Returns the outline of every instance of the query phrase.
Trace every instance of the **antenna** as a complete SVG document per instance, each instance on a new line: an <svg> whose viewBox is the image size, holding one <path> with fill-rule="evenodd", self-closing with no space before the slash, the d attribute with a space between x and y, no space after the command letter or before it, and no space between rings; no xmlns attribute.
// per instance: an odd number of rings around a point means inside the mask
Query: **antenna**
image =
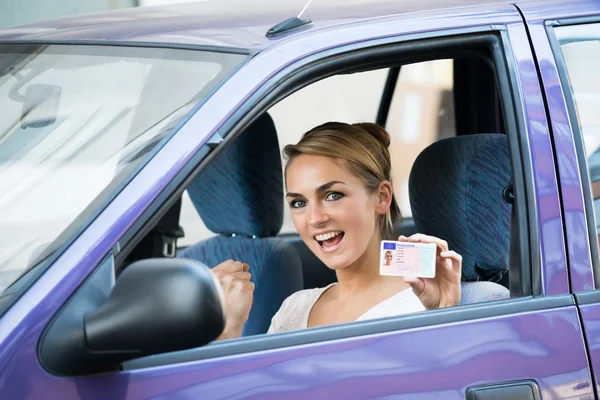
<svg viewBox="0 0 600 400"><path fill-rule="evenodd" d="M312 0L308 0L308 2L300 12L297 17L292 17L277 24L272 27L267 31L266 36L269 38L273 38L282 34L304 27L308 27L313 22L309 19L302 19L300 18L307 8L311 4Z"/></svg>
<svg viewBox="0 0 600 400"><path fill-rule="evenodd" d="M309 0L308 2L301 11L298 15L297 18L300 18L305 11L311 3L312 1L313 0Z"/></svg>

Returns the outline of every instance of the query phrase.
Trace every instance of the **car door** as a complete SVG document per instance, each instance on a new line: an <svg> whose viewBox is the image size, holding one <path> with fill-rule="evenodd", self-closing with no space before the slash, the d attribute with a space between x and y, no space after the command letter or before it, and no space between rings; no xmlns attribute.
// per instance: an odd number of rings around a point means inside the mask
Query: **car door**
<svg viewBox="0 0 600 400"><path fill-rule="evenodd" d="M518 398L593 398L593 391L578 312L569 290L562 219L551 143L542 92L526 30L519 13L513 6L482 8L470 12L420 18L418 23L405 15L388 24L348 25L334 36L303 37L302 49L289 45L285 52L300 60L319 49L340 47L360 38L363 42L389 34L399 41L425 28L429 37L449 35L444 29L489 29L488 23L493 23L506 48L506 61L512 69L518 107L516 112L522 116L520 129L525 164L532 163L527 178L534 201L528 204L535 221L529 232L532 242L533 266L530 291L522 297L496 303L478 304L454 310L438 310L408 317L371 321L227 341L199 349L138 359L124 364L129 386L128 394L133 397L230 398L405 398L426 397L457 398ZM274 64L274 53L282 54L283 44L267 50L255 57L248 68ZM222 89L251 78L242 70ZM478 25L484 15L486 19L485 27ZM270 87L268 81L261 84L265 91ZM273 77L281 82L285 74Z"/></svg>
<svg viewBox="0 0 600 400"><path fill-rule="evenodd" d="M397 398L434 397L451 399L476 398L593 398L593 388L579 316L569 287L563 225L552 146L540 83L522 17L513 5L464 9L451 13L422 13L417 20L410 14L362 24L350 24L312 36L306 35L300 43L281 43L255 56L214 94L59 259L35 284L36 290L25 293L0 322L2 379L0 388L3 398L19 398L21 384L36 387L30 397L59 392L61 398L183 399L208 398ZM111 247L118 251L119 239L151 216L152 205L160 202L176 178L200 160L191 155L204 144L207 134L231 125L251 110L284 78L324 56L386 43L491 32L501 37L503 61L507 72L502 94L514 103L513 129L515 148L523 167L520 184L528 195L517 199L527 211L528 229L522 233L522 245L527 247L522 297L413 315L227 341L196 349L138 359L125 363L122 371L86 376L54 376L43 369L38 359L37 344L49 320Z"/></svg>
<svg viewBox="0 0 600 400"><path fill-rule="evenodd" d="M555 144L555 150L558 163L566 232L570 280L580 311L597 393L600 368L600 291L600 277L598 249L598 202L600 198L598 187L598 150L600 138L598 111L600 104L600 79L597 74L600 67L600 6L594 2L584 2L575 5L563 2L551 7L541 5L529 6L525 3L522 7L532 39L546 93Z"/></svg>

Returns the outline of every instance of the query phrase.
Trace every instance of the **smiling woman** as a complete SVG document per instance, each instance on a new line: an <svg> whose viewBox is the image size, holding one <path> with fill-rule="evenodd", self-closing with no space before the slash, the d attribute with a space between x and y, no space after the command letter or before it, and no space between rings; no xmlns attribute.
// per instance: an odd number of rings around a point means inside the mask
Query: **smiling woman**
<svg viewBox="0 0 600 400"><path fill-rule="evenodd" d="M379 250L381 240L392 238L393 223L400 217L400 211L395 199L391 182L391 163L388 148L390 141L389 135L383 128L371 123L352 124L326 123L307 132L298 144L286 146L284 152L288 161L285 171L287 198L295 227L305 244L325 265L336 273L338 281L323 288L301 290L288 297L273 318L268 333L389 316L400 315L423 310L458 305L461 297L461 255L449 250L446 241L418 233L408 238L402 236L397 239L406 242L435 243L437 250L435 278L399 277L383 276L379 274ZM252 289L226 291L226 303L236 305L235 318L228 318L223 338L237 337L248 317L252 301ZM222 281L248 281L250 276L237 276L244 272L242 262L237 269L229 261L215 267Z"/></svg>
<svg viewBox="0 0 600 400"><path fill-rule="evenodd" d="M435 244L435 274L433 278L387 276L379 273L381 240L392 238L393 225L400 217L400 211L395 199L391 179L390 137L386 130L373 123L352 124L329 122L312 129L305 134L298 144L285 146L284 153L287 163L284 173L287 201L295 228L308 249L328 268L336 273L337 281L326 286L291 292L273 317L268 332L270 333L377 318L401 315L421 311L458 305L461 300L461 279L462 257L449 249L445 240L417 233L409 237L400 236L397 241ZM253 307L254 286L246 287L251 278L242 258L239 262L226 261L213 268L225 288L225 304L234 311L229 312L221 339L239 337Z"/></svg>
<svg viewBox="0 0 600 400"><path fill-rule="evenodd" d="M394 196L391 176L390 137L387 131L375 124L369 123L350 124L331 122L319 126L306 133L298 144L285 146L284 152L288 161L285 171L287 198L295 228L310 250L329 268L336 272L338 282L324 288L310 289L296 293L286 300L274 318L269 332L280 331L402 314L429 309L456 305L460 302L461 256L449 250L446 242L434 237L417 234L409 238L399 237L399 241L437 243L437 277L432 279L389 277L379 275L379 248L382 239L392 239L393 223L400 219L400 211Z"/></svg>

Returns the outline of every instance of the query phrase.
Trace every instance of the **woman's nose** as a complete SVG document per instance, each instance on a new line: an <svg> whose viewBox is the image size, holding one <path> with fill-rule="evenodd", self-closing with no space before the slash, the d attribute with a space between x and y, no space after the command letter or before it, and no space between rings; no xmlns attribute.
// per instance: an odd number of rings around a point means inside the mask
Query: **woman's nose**
<svg viewBox="0 0 600 400"><path fill-rule="evenodd" d="M319 206L311 206L310 209L310 213L309 224L313 227L318 227L322 225L328 221L329 219L329 215Z"/></svg>

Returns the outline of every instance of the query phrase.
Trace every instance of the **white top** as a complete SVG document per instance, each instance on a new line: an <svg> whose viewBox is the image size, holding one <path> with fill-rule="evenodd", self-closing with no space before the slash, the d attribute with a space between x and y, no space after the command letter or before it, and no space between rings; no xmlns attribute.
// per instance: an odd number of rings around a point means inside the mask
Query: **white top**
<svg viewBox="0 0 600 400"><path fill-rule="evenodd" d="M323 293L330 287L337 283L333 283L323 288L309 289L298 291L287 298L273 318L269 328L268 333L272 333L298 329L307 328L309 315L312 308ZM410 287L385 300L370 309L359 317L356 321L400 315L426 310L421 302Z"/></svg>

